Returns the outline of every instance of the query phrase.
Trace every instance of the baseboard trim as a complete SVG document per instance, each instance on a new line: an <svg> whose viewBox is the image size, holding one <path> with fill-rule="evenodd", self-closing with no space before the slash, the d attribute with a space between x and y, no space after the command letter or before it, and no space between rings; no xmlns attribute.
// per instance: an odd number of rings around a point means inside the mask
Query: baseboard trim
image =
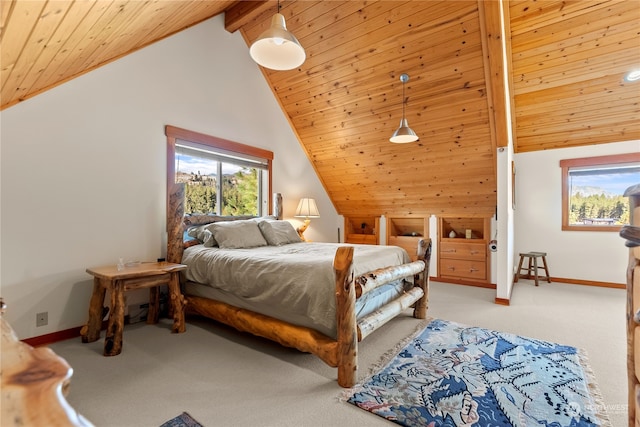
<svg viewBox="0 0 640 427"><path fill-rule="evenodd" d="M626 284L622 284L609 282L589 281L588 280L572 279L567 278L551 277L551 283L556 282L561 283L581 285L588 286L592 286L608 288L621 289L626 289Z"/></svg>
<svg viewBox="0 0 640 427"><path fill-rule="evenodd" d="M57 342L73 338L80 337L80 331L82 327L75 327L68 329L64 330L30 338L22 340L21 341L33 347L38 347L48 345Z"/></svg>
<svg viewBox="0 0 640 427"><path fill-rule="evenodd" d="M80 332L83 326L78 326L80 327L76 327L39 336L34 337L21 340L23 342L33 347L39 347L44 346L65 340L80 337ZM107 321L103 320L101 327L101 331L106 330L107 326Z"/></svg>
<svg viewBox="0 0 640 427"><path fill-rule="evenodd" d="M460 285L472 286L477 287L492 289L498 289L496 284L471 281L462 279L458 279L444 278L439 276L437 277L431 277L430 279L438 282L455 284Z"/></svg>

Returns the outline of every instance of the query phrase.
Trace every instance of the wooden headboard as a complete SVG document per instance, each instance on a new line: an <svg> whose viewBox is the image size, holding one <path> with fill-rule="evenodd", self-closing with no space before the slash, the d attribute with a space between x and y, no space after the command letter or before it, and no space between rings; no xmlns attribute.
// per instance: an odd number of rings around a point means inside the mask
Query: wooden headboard
<svg viewBox="0 0 640 427"><path fill-rule="evenodd" d="M273 159L273 155L271 151L192 131L169 125L165 125L165 132L167 139L167 212L167 253L166 257L168 262L181 263L183 248L183 233L185 229L183 222L184 212L185 183L175 183L175 166L176 140L182 140L207 145L229 151L257 157L267 160L269 172ZM274 193L273 200L269 200L269 208L275 217L282 220L282 196L278 193ZM271 172L269 178L266 187L266 193L271 195L272 189Z"/></svg>
<svg viewBox="0 0 640 427"><path fill-rule="evenodd" d="M185 216L184 211L185 183L178 183L168 186L167 193L167 262L181 263L184 247L184 232L186 228L192 225L199 225L214 222L253 218L256 216L239 216L229 217L214 215L197 215ZM283 219L282 197L280 193L275 193L273 197L272 210L272 215L279 220Z"/></svg>

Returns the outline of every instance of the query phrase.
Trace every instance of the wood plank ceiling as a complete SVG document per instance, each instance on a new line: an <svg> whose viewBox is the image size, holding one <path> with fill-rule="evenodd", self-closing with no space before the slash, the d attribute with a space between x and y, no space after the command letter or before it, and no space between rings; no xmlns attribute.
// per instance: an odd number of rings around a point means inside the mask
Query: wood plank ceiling
<svg viewBox="0 0 640 427"><path fill-rule="evenodd" d="M493 54L501 42L497 1L325 1L283 0L280 5L290 31L295 34L307 52L307 61L295 71L262 71L340 215L424 215L433 214L491 216L496 210L496 148L507 145L506 110L511 110L514 150L521 152L640 139L640 83L625 83L623 74L640 66L640 8L636 1L601 0L557 1L516 0L505 3L507 68ZM2 0L0 4L1 46L1 109L8 107L224 11L228 31L240 30L248 45L268 26L276 8L276 1L192 1L162 0L68 1ZM402 116L402 72L411 76L406 86L407 120L421 139L413 144L392 144L388 140ZM503 72L510 83L510 108L501 99Z"/></svg>

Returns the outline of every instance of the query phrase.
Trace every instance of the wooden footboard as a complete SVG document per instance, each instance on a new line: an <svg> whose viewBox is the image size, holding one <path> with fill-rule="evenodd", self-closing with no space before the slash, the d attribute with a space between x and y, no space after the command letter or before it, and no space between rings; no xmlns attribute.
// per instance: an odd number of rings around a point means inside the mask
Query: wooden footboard
<svg viewBox="0 0 640 427"><path fill-rule="evenodd" d="M337 341L315 330L301 326L293 325L274 318L245 309L239 308L216 300L195 296L185 296L187 313L200 315L233 327L241 331L269 339L287 347L295 348L301 351L313 354L319 357L328 365L334 367L338 367L337 348Z"/></svg>
<svg viewBox="0 0 640 427"><path fill-rule="evenodd" d="M414 310L413 316L423 320L426 316L428 289L428 276L431 248L431 239L422 239L419 244L418 251L421 260L401 266L378 270L359 277L353 277L352 271L353 247L347 246L338 248L334 260L337 326L337 338L333 339L313 329L295 325L264 315L211 299L194 296L185 296L187 313L202 315L233 327L239 330L269 339L283 345L316 355L327 364L338 369L338 384L343 387L352 387L357 381L357 364L358 342L391 319L413 304ZM414 287L403 295L356 323L355 311L357 288L362 295L376 287L398 279L413 277ZM364 291L359 283L366 283Z"/></svg>
<svg viewBox="0 0 640 427"><path fill-rule="evenodd" d="M353 277L352 266L354 247L342 246L337 249L334 260L336 307L337 338L333 339L313 329L295 325L245 309L214 300L195 296L185 296L185 308L187 312L205 316L243 331L275 341L282 345L317 355L330 366L338 368L338 384L343 387L351 387L356 383L358 342L407 308L414 306L413 317L420 319L425 319L428 302L428 283L431 252L431 239L421 239L417 246L418 261L398 266L377 270L358 277ZM167 190L167 230L168 236L167 261L178 263L182 262L184 225L183 216L184 184L169 183ZM356 322L355 307L357 298L378 287L396 280L412 278L414 286L395 300ZM276 206L275 211L282 211Z"/></svg>

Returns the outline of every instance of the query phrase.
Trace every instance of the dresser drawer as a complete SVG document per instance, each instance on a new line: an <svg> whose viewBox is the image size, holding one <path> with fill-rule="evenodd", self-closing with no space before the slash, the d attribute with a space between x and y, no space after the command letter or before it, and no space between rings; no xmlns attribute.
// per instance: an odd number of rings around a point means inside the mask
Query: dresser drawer
<svg viewBox="0 0 640 427"><path fill-rule="evenodd" d="M443 258L441 257L440 264L439 274L444 277L454 277L481 280L486 280L486 261L463 260Z"/></svg>
<svg viewBox="0 0 640 427"><path fill-rule="evenodd" d="M439 253L442 258L473 260L486 261L486 246L484 242L480 243L466 242L459 242L441 241Z"/></svg>

